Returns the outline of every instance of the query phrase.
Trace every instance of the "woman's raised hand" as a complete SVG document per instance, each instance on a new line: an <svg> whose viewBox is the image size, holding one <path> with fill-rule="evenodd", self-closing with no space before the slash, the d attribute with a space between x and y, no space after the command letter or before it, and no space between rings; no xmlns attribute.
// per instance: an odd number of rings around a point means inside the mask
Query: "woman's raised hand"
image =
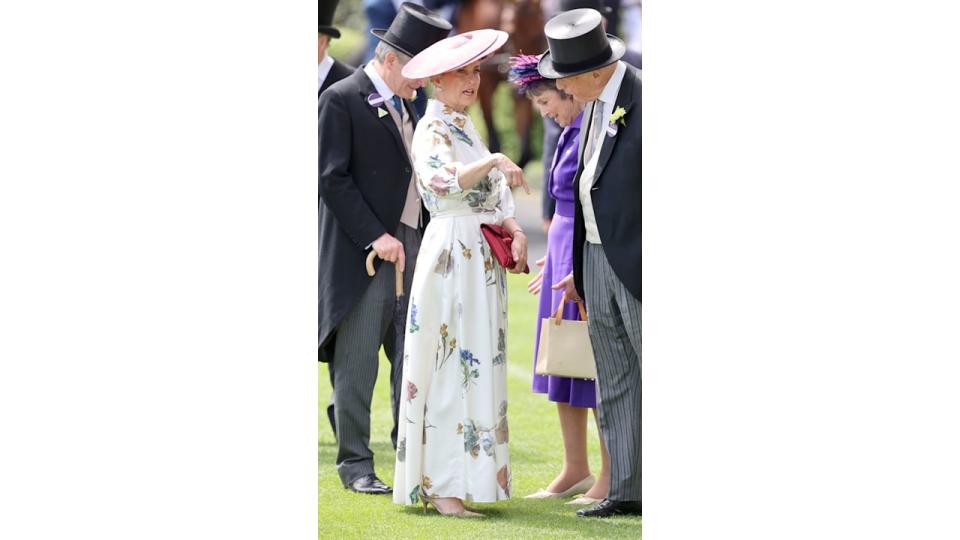
<svg viewBox="0 0 960 540"><path fill-rule="evenodd" d="M545 263L545 256L537 260L535 264L541 268L540 272L532 279L528 282L528 291L532 294L539 294L542 286L543 274L543 267Z"/></svg>
<svg viewBox="0 0 960 540"><path fill-rule="evenodd" d="M496 153L496 166L504 176L508 184L511 188L518 187L522 187L528 195L530 190L523 174L523 170L502 153Z"/></svg>

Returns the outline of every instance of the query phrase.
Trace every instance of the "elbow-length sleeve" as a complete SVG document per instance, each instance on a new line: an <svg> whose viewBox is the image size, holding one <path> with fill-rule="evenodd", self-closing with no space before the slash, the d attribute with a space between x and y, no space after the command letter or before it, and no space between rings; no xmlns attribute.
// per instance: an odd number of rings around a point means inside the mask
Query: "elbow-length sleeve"
<svg viewBox="0 0 960 540"><path fill-rule="evenodd" d="M423 126L418 126L413 141L411 151L415 161L414 166L421 189L434 194L440 198L462 196L463 190L460 185L459 180L462 163L456 160L453 144L449 129L441 119L433 119Z"/></svg>

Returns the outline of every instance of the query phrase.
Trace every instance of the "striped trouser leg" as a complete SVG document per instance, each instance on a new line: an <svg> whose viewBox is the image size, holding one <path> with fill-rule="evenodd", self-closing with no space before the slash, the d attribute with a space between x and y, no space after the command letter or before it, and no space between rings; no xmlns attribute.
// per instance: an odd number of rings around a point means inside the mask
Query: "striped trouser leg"
<svg viewBox="0 0 960 540"><path fill-rule="evenodd" d="M335 411L338 449L337 466L341 481L346 485L360 477L374 472L373 454L369 447L371 402L378 372L380 346L392 323L395 301L393 265L383 264L359 301L338 327L333 365Z"/></svg>
<svg viewBox="0 0 960 540"><path fill-rule="evenodd" d="M404 244L405 258L405 268L403 277L404 287L404 294L396 304L393 314L392 327L383 343L385 353L391 364L391 388L393 423L391 438L395 449L397 445L398 425L397 419L399 411L403 365L404 337L406 333L406 322L409 293L412 283L421 241L421 232L401 223L395 237Z"/></svg>
<svg viewBox="0 0 960 540"><path fill-rule="evenodd" d="M584 292L587 304L590 337L597 365L599 398L598 407L601 430L611 458L611 476L609 499L617 501L641 501L641 355L640 342L641 318L640 301L631 295L612 269L600 245L586 243L584 262Z"/></svg>

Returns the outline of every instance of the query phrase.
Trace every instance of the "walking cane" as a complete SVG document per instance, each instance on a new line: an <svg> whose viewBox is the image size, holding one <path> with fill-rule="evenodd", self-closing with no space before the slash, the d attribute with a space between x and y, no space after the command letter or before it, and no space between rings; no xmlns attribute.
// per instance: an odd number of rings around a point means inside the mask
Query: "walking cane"
<svg viewBox="0 0 960 540"><path fill-rule="evenodd" d="M398 299L403 296L403 272L399 270L395 270L395 287L396 295ZM373 277L376 272L373 265L374 259L379 255L375 250L371 250L366 259L366 270L369 276Z"/></svg>

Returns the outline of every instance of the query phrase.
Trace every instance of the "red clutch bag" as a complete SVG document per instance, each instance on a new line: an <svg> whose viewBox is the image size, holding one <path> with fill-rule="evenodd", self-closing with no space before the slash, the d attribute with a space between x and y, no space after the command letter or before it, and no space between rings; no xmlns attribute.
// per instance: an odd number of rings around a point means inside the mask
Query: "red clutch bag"
<svg viewBox="0 0 960 540"><path fill-rule="evenodd" d="M511 252L512 237L503 226L481 223L481 231L494 256L502 267L508 269L513 269L516 264ZM525 264L524 273L529 273L529 266Z"/></svg>

